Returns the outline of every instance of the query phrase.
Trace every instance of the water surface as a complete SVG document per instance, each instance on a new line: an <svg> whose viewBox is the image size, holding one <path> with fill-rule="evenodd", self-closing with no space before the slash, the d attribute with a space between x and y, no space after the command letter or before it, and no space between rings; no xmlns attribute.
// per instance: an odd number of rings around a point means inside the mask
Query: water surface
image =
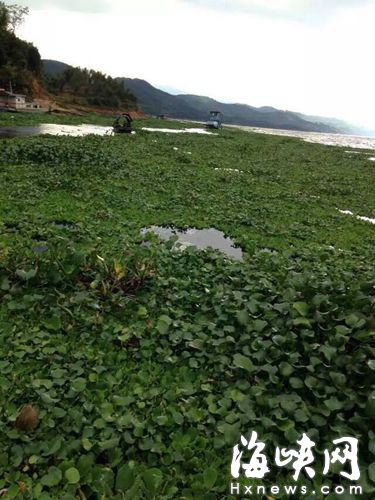
<svg viewBox="0 0 375 500"><path fill-rule="evenodd" d="M47 134L61 136L74 136L76 137L89 135L91 134L104 136L113 134L113 128L96 125L92 125L84 124L76 126L56 124L39 124L41 125L29 126L18 126L0 127L0 138L12 138L34 136L44 135Z"/></svg>
<svg viewBox="0 0 375 500"><path fill-rule="evenodd" d="M247 131L265 134L300 138L306 142L317 143L327 145L348 147L362 149L368 149L375 150L375 137L370 137L353 135L313 132L307 132L290 130L266 128L254 127L247 126L227 125L227 126L241 129Z"/></svg>
<svg viewBox="0 0 375 500"><path fill-rule="evenodd" d="M215 133L213 133L206 130L202 128L186 128L182 129L164 128L158 128L142 127L142 130L152 132L173 133L175 134L188 133L207 135L218 135Z"/></svg>
<svg viewBox="0 0 375 500"><path fill-rule="evenodd" d="M242 260L243 254L242 249L235 246L234 242L221 231L213 228L202 229L190 228L186 230L182 230L169 227L157 226L154 225L141 230L141 234L144 235L151 232L157 234L162 240L168 240L173 236L177 236L178 240L177 240L183 247L190 246L194 246L199 249L212 248L220 251L224 253L228 256L237 260Z"/></svg>

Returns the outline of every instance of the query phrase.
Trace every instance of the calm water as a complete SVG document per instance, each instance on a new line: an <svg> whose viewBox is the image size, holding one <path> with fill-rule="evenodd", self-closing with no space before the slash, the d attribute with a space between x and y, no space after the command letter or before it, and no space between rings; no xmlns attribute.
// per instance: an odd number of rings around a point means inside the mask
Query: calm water
<svg viewBox="0 0 375 500"><path fill-rule="evenodd" d="M205 129L201 128L186 128L182 129L164 128L158 128L142 127L142 130L152 132L182 134L190 133L194 134L209 135L218 135L217 133L213 133Z"/></svg>
<svg viewBox="0 0 375 500"><path fill-rule="evenodd" d="M320 133L316 132L307 132L288 130L265 128L230 125L226 126L248 131L265 134L299 138L307 142L318 143L326 145L339 146L362 149L375 150L375 137L369 137L352 135ZM104 126L84 124L78 126L55 124L42 124L34 126L18 126L0 127L0 138L9 138L33 136L46 134L66 136L84 136L92 134L103 136L113 135L113 128ZM210 135L218 135L204 129L196 128L174 129L152 128L143 127L142 130L153 132L176 133L188 133ZM368 158L374 162L375 158Z"/></svg>
<svg viewBox="0 0 375 500"><path fill-rule="evenodd" d="M323 133L315 132L307 132L288 130L265 128L230 125L230 127L238 128L242 130L265 134L300 138L307 142L317 143L327 145L349 147L354 148L375 150L375 137L369 137L353 135Z"/></svg>
<svg viewBox="0 0 375 500"><path fill-rule="evenodd" d="M11 138L33 136L43 135L45 134L67 136L84 136L92 134L104 136L113 134L113 127L108 127L93 125L88 125L84 124L77 126L54 124L40 124L42 125L30 126L20 126L0 127L0 138Z"/></svg>
<svg viewBox="0 0 375 500"><path fill-rule="evenodd" d="M210 247L220 251L237 260L242 260L243 253L240 247L234 247L234 243L230 238L226 237L224 233L213 228L203 229L190 228L186 230L178 230L170 227L154 226L141 229L141 234L144 235L151 232L157 234L162 240L168 240L173 236L177 236L179 243L183 246L194 246L200 249L204 249Z"/></svg>

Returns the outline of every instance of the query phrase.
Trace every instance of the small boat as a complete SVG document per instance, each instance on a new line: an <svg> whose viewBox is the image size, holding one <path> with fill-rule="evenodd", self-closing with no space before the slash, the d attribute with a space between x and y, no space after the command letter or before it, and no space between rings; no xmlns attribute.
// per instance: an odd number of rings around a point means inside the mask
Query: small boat
<svg viewBox="0 0 375 500"><path fill-rule="evenodd" d="M132 121L133 121L131 117L128 113L123 113L123 114L117 117L113 125L113 131L116 133L131 133L132 131Z"/></svg>
<svg viewBox="0 0 375 500"><path fill-rule="evenodd" d="M222 128L222 113L219 111L210 111L210 115L209 119L206 124L206 128L211 129L218 129Z"/></svg>
<svg viewBox="0 0 375 500"><path fill-rule="evenodd" d="M113 127L113 131L116 133L131 133L132 131L132 130L131 126L115 124Z"/></svg>

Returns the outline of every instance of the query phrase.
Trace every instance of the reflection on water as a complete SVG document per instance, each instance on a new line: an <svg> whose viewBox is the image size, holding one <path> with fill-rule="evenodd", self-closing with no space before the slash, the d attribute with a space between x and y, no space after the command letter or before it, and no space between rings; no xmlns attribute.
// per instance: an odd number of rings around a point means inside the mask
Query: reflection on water
<svg viewBox="0 0 375 500"><path fill-rule="evenodd" d="M230 127L238 128L242 130L265 134L300 138L307 142L318 143L326 145L349 147L363 149L371 149L375 150L375 137L369 137L352 135L312 132L308 132L288 130L265 128L231 125L227 125Z"/></svg>
<svg viewBox="0 0 375 500"><path fill-rule="evenodd" d="M83 124L78 126L55 124L42 124L34 126L20 126L0 127L0 138L11 138L32 136L45 135L45 134L67 136L84 136L92 134L104 136L113 134L113 128L101 126Z"/></svg>
<svg viewBox="0 0 375 500"><path fill-rule="evenodd" d="M32 251L35 253L43 253L49 250L49 249L48 245L39 245L41 246L36 246L32 248Z"/></svg>
<svg viewBox="0 0 375 500"><path fill-rule="evenodd" d="M355 215L352 211L348 210L344 210L338 209L338 211L342 214L353 216L357 217L356 218L356 219L371 223L371 224L375 224L375 218L371 218L366 216Z"/></svg>
<svg viewBox="0 0 375 500"><path fill-rule="evenodd" d="M204 129L200 128L186 128L182 129L164 128L158 128L142 127L142 130L152 132L172 133L176 134L187 133L199 134L208 135L218 135L218 134L210 132Z"/></svg>
<svg viewBox="0 0 375 500"><path fill-rule="evenodd" d="M154 226L155 225L141 229L141 234L154 233L164 240L168 240L173 236L177 236L179 242L183 247L190 246L194 246L200 249L204 249L210 247L220 251L237 260L242 260L243 253L240 247L235 247L233 242L230 238L226 237L224 233L213 228L202 229L190 228L186 230L179 230L170 227Z"/></svg>
<svg viewBox="0 0 375 500"><path fill-rule="evenodd" d="M55 228L62 229L74 229L75 225L73 222L65 220L55 220L50 222Z"/></svg>

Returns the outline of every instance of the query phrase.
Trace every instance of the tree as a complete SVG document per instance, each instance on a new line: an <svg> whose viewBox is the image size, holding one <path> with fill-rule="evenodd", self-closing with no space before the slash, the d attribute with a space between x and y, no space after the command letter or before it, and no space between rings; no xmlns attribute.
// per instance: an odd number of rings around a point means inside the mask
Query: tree
<svg viewBox="0 0 375 500"><path fill-rule="evenodd" d="M24 18L29 14L29 8L21 6L17 4L14 4L6 6L3 4L7 12L7 26L9 30L13 33L15 32L16 28L24 22Z"/></svg>
<svg viewBox="0 0 375 500"><path fill-rule="evenodd" d="M0 2L0 31L4 31L7 29L9 20L9 17L7 8L3 2Z"/></svg>

